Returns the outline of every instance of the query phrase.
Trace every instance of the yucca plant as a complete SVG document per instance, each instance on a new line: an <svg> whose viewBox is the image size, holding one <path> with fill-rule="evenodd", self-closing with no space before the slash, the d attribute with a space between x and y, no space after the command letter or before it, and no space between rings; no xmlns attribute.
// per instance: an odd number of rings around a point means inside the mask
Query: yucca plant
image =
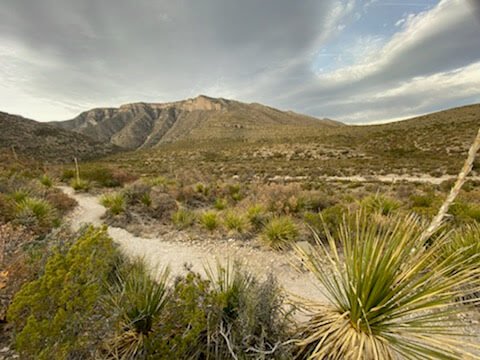
<svg viewBox="0 0 480 360"><path fill-rule="evenodd" d="M119 274L116 285L112 287L110 296L106 299L106 310L118 315L118 330L116 336L107 342L107 349L109 356L118 359L135 359L145 357L148 352L149 338L154 330L155 324L169 300L168 278L169 274L168 267L163 271L156 281L150 277L147 270L142 262L136 262Z"/></svg>
<svg viewBox="0 0 480 360"><path fill-rule="evenodd" d="M275 249L283 249L289 247L293 243L294 243L299 233L297 226L289 216L283 216L281 217L275 217L271 219L266 223L261 235L261 240L268 246Z"/></svg>
<svg viewBox="0 0 480 360"><path fill-rule="evenodd" d="M40 181L41 184L46 187L49 188L53 186L53 180L46 174L45 174L41 176L39 181Z"/></svg>
<svg viewBox="0 0 480 360"><path fill-rule="evenodd" d="M303 325L298 342L298 357L316 359L460 359L470 350L468 342L462 336L463 325L456 314L466 311L466 306L456 300L463 294L462 285L474 282L478 272L478 267L457 257L458 253L451 254L440 261L434 261L448 239L439 235L433 244L427 244L421 235L425 226L413 216L390 218L390 227L370 221L364 211L354 214L355 221L353 226L346 220L336 233L336 239L327 231L328 244L322 243L316 235L317 245L314 251L307 253L300 248L296 250L306 266L324 287L328 300L326 304L309 302L308 307L312 314L310 320Z"/></svg>
<svg viewBox="0 0 480 360"><path fill-rule="evenodd" d="M218 215L216 212L212 211L207 211L205 212L204 212L200 215L199 220L200 224L208 230L210 231L214 231L219 226L219 222Z"/></svg>
<svg viewBox="0 0 480 360"><path fill-rule="evenodd" d="M180 209L178 210L172 214L172 221L177 228L180 229L185 229L188 227L192 226L195 222L195 215L192 211L185 209Z"/></svg>
<svg viewBox="0 0 480 360"><path fill-rule="evenodd" d="M383 215L387 215L391 214L399 208L400 208L400 203L393 199L379 194L375 194L364 198L359 204L368 211L372 213L377 213Z"/></svg>
<svg viewBox="0 0 480 360"><path fill-rule="evenodd" d="M233 212L229 212L225 215L224 220L224 224L227 229L241 234L247 231L248 225L247 219L243 216L239 214Z"/></svg>
<svg viewBox="0 0 480 360"><path fill-rule="evenodd" d="M70 185L75 191L83 191L87 192L90 188L90 182L86 180L78 178L76 178L71 180Z"/></svg>
<svg viewBox="0 0 480 360"><path fill-rule="evenodd" d="M125 211L125 197L120 193L114 193L112 194L106 194L101 197L100 202L100 203L108 209L113 215L117 215Z"/></svg>
<svg viewBox="0 0 480 360"><path fill-rule="evenodd" d="M30 226L38 226L41 228L48 228L52 226L57 218L57 214L55 208L48 202L45 200L31 197L27 197L17 203L15 211L15 221L23 225Z"/></svg>
<svg viewBox="0 0 480 360"><path fill-rule="evenodd" d="M266 212L266 210L263 205L259 204L257 204L250 206L247 210L247 215L246 213L247 218L252 226L256 229L258 230L259 229L266 223L268 219L268 215Z"/></svg>

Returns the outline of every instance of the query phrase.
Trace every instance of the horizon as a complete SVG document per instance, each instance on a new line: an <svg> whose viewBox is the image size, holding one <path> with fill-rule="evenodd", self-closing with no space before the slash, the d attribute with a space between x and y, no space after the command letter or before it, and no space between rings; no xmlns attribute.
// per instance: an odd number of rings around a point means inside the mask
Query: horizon
<svg viewBox="0 0 480 360"><path fill-rule="evenodd" d="M403 120L451 108L480 103L480 23L476 17L476 1L456 0L385 1L381 0L328 0L321 3L305 1L293 4L288 1L266 1L259 6L256 2L211 0L201 5L187 0L181 3L139 1L133 6L126 2L79 3L69 0L59 7L50 0L39 4L0 3L0 14L4 20L0 26L0 104L0 110L40 121L68 120L91 108L114 107L134 102L162 103L191 98L198 94L250 103L254 102L280 109L355 125L377 124Z"/></svg>

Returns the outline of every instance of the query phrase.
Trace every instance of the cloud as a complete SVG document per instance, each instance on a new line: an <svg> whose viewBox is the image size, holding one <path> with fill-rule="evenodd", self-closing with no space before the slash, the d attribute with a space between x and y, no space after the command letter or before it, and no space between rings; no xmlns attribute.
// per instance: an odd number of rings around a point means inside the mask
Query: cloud
<svg viewBox="0 0 480 360"><path fill-rule="evenodd" d="M86 109L99 106L117 106L125 102L142 101L162 102L195 96L200 93L260 102L286 109L353 122L382 120L441 107L448 98L447 78L457 91L453 105L469 100L480 101L472 92L477 89L471 83L469 75L480 58L480 46L478 38L480 27L471 8L461 0L444 0L430 10L404 18L403 25L394 28L394 35L370 34L354 35L360 12L364 18L372 8L383 3L371 0L366 3L350 0L301 1L279 0L206 0L148 1L91 0L35 1L17 0L1 2L0 11L0 110L20 113L39 120L52 120L69 118ZM319 73L314 66L314 60L328 44L339 40L343 36L349 38L348 48L323 53L332 53L337 65ZM437 96L425 101L418 96L428 96L428 88ZM396 100L399 106L387 106Z"/></svg>

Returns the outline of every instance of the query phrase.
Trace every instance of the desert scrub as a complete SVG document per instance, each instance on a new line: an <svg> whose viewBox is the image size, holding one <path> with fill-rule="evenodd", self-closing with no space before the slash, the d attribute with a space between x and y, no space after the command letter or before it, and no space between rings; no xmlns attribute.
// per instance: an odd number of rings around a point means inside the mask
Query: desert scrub
<svg viewBox="0 0 480 360"><path fill-rule="evenodd" d="M463 293L462 286L471 283L479 273L478 266L463 262L455 257L449 257L444 261L435 261L449 239L438 237L428 246L421 237L426 225L413 216L390 218L389 227L370 221L365 213L357 212L353 223L345 221L334 236L327 234L327 245L316 237L317 245L309 254L298 248L299 256L309 270L326 289L328 304L309 302L306 308L311 314L311 318L300 328L297 357L315 359L333 358L338 359L417 359L436 358L455 359L464 358L471 348L462 331L465 326L457 315L468 310L465 304L452 305Z"/></svg>
<svg viewBox="0 0 480 360"><path fill-rule="evenodd" d="M106 207L111 214L116 215L117 215L124 212L125 210L125 198L123 194L121 193L114 193L110 194L106 194L101 197L100 202L102 205Z"/></svg>
<svg viewBox="0 0 480 360"><path fill-rule="evenodd" d="M213 231L218 228L219 224L219 218L217 212L213 211L206 211L202 213L201 213L199 217L199 223L206 229L210 231Z"/></svg>
<svg viewBox="0 0 480 360"><path fill-rule="evenodd" d="M14 222L31 228L36 228L40 230L48 230L55 225L58 219L56 209L47 201L42 199L27 197L16 203Z"/></svg>
<svg viewBox="0 0 480 360"><path fill-rule="evenodd" d="M172 301L168 304L152 342L152 348L167 359L252 359L265 358L286 359L291 358L291 345L284 345L290 335L291 317L285 310L284 298L274 278L270 276L261 283L236 264L224 267L219 265L214 269L207 268L208 280L204 279L197 273L189 272L183 277L177 279L173 287ZM262 353L269 354L264 357Z"/></svg>
<svg viewBox="0 0 480 360"><path fill-rule="evenodd" d="M53 185L53 180L46 174L45 174L41 176L39 180L42 185L48 188L51 188Z"/></svg>
<svg viewBox="0 0 480 360"><path fill-rule="evenodd" d="M243 215L230 211L225 214L223 221L224 225L227 230L235 232L241 234L247 231L248 231L248 221Z"/></svg>
<svg viewBox="0 0 480 360"><path fill-rule="evenodd" d="M248 207L246 214L246 216L248 220L255 230L257 230L261 229L268 220L269 216L265 209L263 205L259 204L255 204Z"/></svg>
<svg viewBox="0 0 480 360"><path fill-rule="evenodd" d="M287 216L282 216L280 217L275 217L269 220L265 225L262 231L261 235L261 239L264 244L274 249L283 249L288 248L291 244L295 242L299 234L298 228L291 217Z"/></svg>
<svg viewBox="0 0 480 360"><path fill-rule="evenodd" d="M366 197L360 201L360 206L364 208L367 212L372 213L376 213L384 216L389 215L393 213L400 208L401 204L396 200L380 194L371 195Z"/></svg>
<svg viewBox="0 0 480 360"><path fill-rule="evenodd" d="M86 180L78 178L79 179L76 178L71 180L70 185L75 191L82 192L88 192L90 189L90 182Z"/></svg>
<svg viewBox="0 0 480 360"><path fill-rule="evenodd" d="M195 213L187 209L183 209L181 208L172 214L172 221L176 228L179 229L185 229L191 226L195 223L196 218Z"/></svg>
<svg viewBox="0 0 480 360"><path fill-rule="evenodd" d="M114 268L119 256L105 230L91 227L87 229L67 251L57 250L49 257L43 273L38 279L24 285L16 295L8 311L7 317L16 330L15 346L24 359L51 359L86 358L91 357L104 329L107 325L98 314L101 296L105 293L104 285Z"/></svg>
<svg viewBox="0 0 480 360"><path fill-rule="evenodd" d="M130 359L147 358L150 348L150 339L160 317L170 299L170 290L167 285L169 270L165 269L157 279L153 280L142 262L138 261L128 266L124 266L118 273L116 281L110 290L110 295L106 299L106 312L115 314L116 330L115 335L105 343L107 351L112 358Z"/></svg>
<svg viewBox="0 0 480 360"><path fill-rule="evenodd" d="M222 198L218 198L216 199L215 200L214 207L215 209L220 211L226 209L226 208L228 205L228 201L226 199Z"/></svg>

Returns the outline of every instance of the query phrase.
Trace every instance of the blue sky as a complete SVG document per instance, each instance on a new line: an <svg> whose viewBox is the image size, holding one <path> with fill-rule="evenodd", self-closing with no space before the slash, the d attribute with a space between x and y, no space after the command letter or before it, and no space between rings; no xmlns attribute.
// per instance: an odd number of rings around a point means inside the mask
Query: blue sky
<svg viewBox="0 0 480 360"><path fill-rule="evenodd" d="M44 1L4 0L0 5L0 110L43 121L68 119L87 109L139 101L163 102L193 97L199 94L262 103L282 109L353 123L370 123L399 119L461 105L480 102L480 33L479 0L256 0L138 0L134 2L125 0Z"/></svg>

